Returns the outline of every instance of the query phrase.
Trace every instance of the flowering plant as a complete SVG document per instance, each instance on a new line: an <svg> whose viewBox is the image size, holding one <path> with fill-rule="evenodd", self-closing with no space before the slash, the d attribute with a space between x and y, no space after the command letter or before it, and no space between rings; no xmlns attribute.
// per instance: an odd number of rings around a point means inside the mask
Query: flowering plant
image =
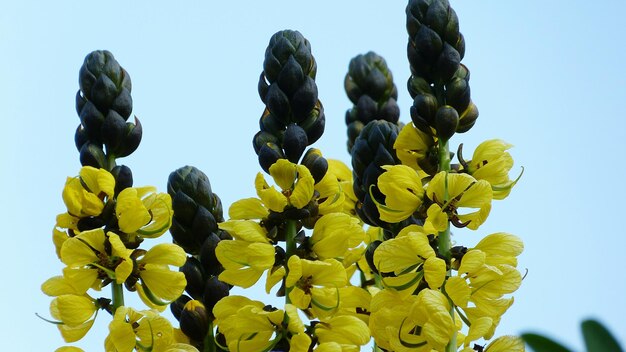
<svg viewBox="0 0 626 352"><path fill-rule="evenodd" d="M80 71L80 86L76 104L80 122L75 138L82 166L78 177L68 178L62 196L68 211L58 216L52 239L60 260L66 265L61 275L45 281L41 290L53 298L49 312L67 343L80 340L90 329L100 310L110 313L109 334L104 343L106 351L358 351L372 339L377 351L524 351L524 343L514 336L495 337L497 327L523 278L516 265L524 244L517 236L503 232L488 234L473 247L462 246L462 230L478 231L488 218L493 200L505 200L521 176L509 177L513 164L509 143L494 138L481 143L467 160L463 156L463 143L451 153L452 138L473 128L479 111L471 99L468 68L461 63L466 48L457 16L446 0L410 0L407 5L408 57L412 72L407 85L411 96L410 123L400 123L396 84L384 59L372 51L351 60L344 84L353 107L345 113L352 170L338 160L325 158L319 149L311 147L324 133L325 115L315 81L317 66L309 41L298 31L283 30L270 37L257 90L264 105L253 144L261 170L252 181L257 197L238 200L230 206L225 219L220 199L212 190L208 177L196 167L184 166L170 173L166 193L158 193L154 187L133 187L132 171L115 160L130 155L139 145L143 129L138 119L128 122L132 109L130 77L107 50L89 53ZM278 308L249 297L229 294L232 287L250 288L262 278L266 291L285 298ZM136 292L149 309L137 310L124 304L124 292ZM143 249L144 240L159 237L169 230L173 241ZM179 324L175 327L159 313L168 306ZM453 230L459 232L458 242L452 240ZM110 296L101 290L110 285Z"/></svg>

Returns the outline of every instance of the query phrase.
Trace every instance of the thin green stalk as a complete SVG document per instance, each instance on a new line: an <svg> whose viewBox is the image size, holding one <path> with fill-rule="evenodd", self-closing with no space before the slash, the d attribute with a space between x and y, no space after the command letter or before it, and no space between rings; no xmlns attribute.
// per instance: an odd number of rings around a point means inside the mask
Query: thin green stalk
<svg viewBox="0 0 626 352"><path fill-rule="evenodd" d="M205 337L203 345L203 352L217 352L216 348L213 329L213 323L212 320L209 324L209 329L207 334Z"/></svg>
<svg viewBox="0 0 626 352"><path fill-rule="evenodd" d="M447 174L450 170L450 154L448 141L443 141L439 140L439 172L443 171L446 172L446 177L444 180L444 203L449 200ZM450 229L450 224L449 221L445 230L439 233L438 238L438 244L439 254L442 255L448 263L451 258L451 247L452 245ZM456 331L452 337L445 350L447 352L453 352L457 351L456 336ZM452 301L447 295L443 286L441 291L447 296L450 307L450 314L454 322L455 317L454 304ZM448 270L447 276L451 276L451 270Z"/></svg>
<svg viewBox="0 0 626 352"><path fill-rule="evenodd" d="M112 287L112 314L116 314L115 313L118 307L124 306L124 300L123 289L122 284L118 284L114 282L111 283Z"/></svg>
<svg viewBox="0 0 626 352"><path fill-rule="evenodd" d="M291 256L295 254L296 248L296 242L295 238L297 234L297 225L296 220L287 220L286 225L286 259L287 263ZM289 294L291 290L287 287L285 295L286 304L291 304ZM286 267L286 277L289 271L288 265Z"/></svg>

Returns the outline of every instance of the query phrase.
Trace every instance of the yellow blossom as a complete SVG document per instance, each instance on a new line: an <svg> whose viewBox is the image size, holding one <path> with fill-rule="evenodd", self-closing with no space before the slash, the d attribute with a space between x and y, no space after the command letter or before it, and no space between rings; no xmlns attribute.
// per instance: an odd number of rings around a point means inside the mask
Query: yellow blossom
<svg viewBox="0 0 626 352"><path fill-rule="evenodd" d="M488 182L483 180L476 180L471 175L449 173L442 171L434 176L429 183L426 191L428 198L439 205L439 209L433 209L434 213L429 215L437 218L436 212L445 212L452 223L461 226L466 226L475 231L486 219L491 209L492 191ZM474 211L458 213L462 209L470 209Z"/></svg>
<svg viewBox="0 0 626 352"><path fill-rule="evenodd" d="M426 159L430 149L435 143L433 137L421 131L415 127L413 123L409 123L403 127L395 141L393 146L396 151L396 153L402 164L420 171L425 175L421 165L425 159Z"/></svg>
<svg viewBox="0 0 626 352"><path fill-rule="evenodd" d="M214 307L213 312L216 319L215 322L220 332L224 335L229 351L233 352L256 351L261 351L268 350L283 336L275 336L278 326L281 326L285 313L279 309L264 309L265 305L261 302L251 300L245 297L237 296L227 296L220 300Z"/></svg>
<svg viewBox="0 0 626 352"><path fill-rule="evenodd" d="M220 241L216 248L215 252L218 259L225 269L219 276L220 281L246 288L254 285L265 271L273 267L274 261L275 250L273 245L269 243L266 230L257 223L249 220L232 220L219 224L219 227L233 236L234 240L230 241ZM268 286L270 281L276 283L280 278L268 276Z"/></svg>
<svg viewBox="0 0 626 352"><path fill-rule="evenodd" d="M385 204L376 204L379 211L381 220L391 223L396 223L406 219L412 215L422 204L424 194L424 190L421 180L416 171L405 165L396 165L392 166L382 166L387 171L378 177L378 188L385 196Z"/></svg>
<svg viewBox="0 0 626 352"><path fill-rule="evenodd" d="M69 214L77 217L96 216L100 214L104 208L105 200L112 197L114 193L115 181L114 177L107 171L103 169L98 169L88 166L82 167L78 177L70 178L68 176L63 192L63 199Z"/></svg>
<svg viewBox="0 0 626 352"><path fill-rule="evenodd" d="M275 182L281 189L279 192L274 186L269 186L261 173L258 173L255 182L255 188L259 197L268 209L277 212L283 212L287 206L291 206L300 209L307 205L311 200L314 194L314 180L310 172L305 166L292 163L285 159L280 159L270 167L269 171Z"/></svg>
<svg viewBox="0 0 626 352"><path fill-rule="evenodd" d="M135 286L140 297L145 304L154 309L163 310L170 303L179 298L186 286L186 279L182 272L170 270L170 266L179 267L183 266L186 261L186 255L183 249L175 244L162 243L156 245L136 260L138 273L140 281Z"/></svg>
<svg viewBox="0 0 626 352"><path fill-rule="evenodd" d="M507 151L512 145L496 138L481 143L476 149L471 160L467 161L467 170L475 179L488 181L493 190L493 198L500 200L506 198L519 178L515 180L509 179L509 172L513 165L513 159Z"/></svg>
<svg viewBox="0 0 626 352"><path fill-rule="evenodd" d="M340 260L344 258L350 249L353 249L362 244L365 238L365 234L357 219L344 213L333 213L322 216L315 224L312 235L310 239L313 251L321 259L335 258Z"/></svg>
<svg viewBox="0 0 626 352"><path fill-rule="evenodd" d="M390 286L400 291L405 290L410 295L423 277L431 288L438 288L442 285L446 275L446 266L444 261L436 256L435 252L431 246L429 240L422 227L415 225L411 225L406 227L394 238L384 242L377 247L374 253L374 263L380 273L392 273L401 278L400 280L387 277L382 281L385 285ZM400 285L394 285L399 282L403 283Z"/></svg>
<svg viewBox="0 0 626 352"><path fill-rule="evenodd" d="M149 186L148 187L132 188L127 188L121 191L117 197L116 214L120 230L129 234L137 234L147 238L156 238L162 235L171 225L173 213L172 208L172 203L170 195L166 193L156 193L156 188Z"/></svg>
<svg viewBox="0 0 626 352"><path fill-rule="evenodd" d="M289 297L292 303L297 307L301 309L306 309L312 305L324 310L331 310L336 308L339 304L338 299L339 288L345 286L348 282L345 270L341 262L334 259L328 259L321 261L313 261L302 259L293 254L288 261L288 272L285 282ZM329 305L324 305L319 302L328 302L329 300L335 304Z"/></svg>
<svg viewBox="0 0 626 352"><path fill-rule="evenodd" d="M130 252L124 245L117 234L110 232L106 235L102 229L93 229L95 230L85 231L74 237L70 238L63 242L60 253L62 262L66 264L67 268L64 272L65 277L77 279L74 284L85 289L93 286L98 279L99 281L102 273L119 284L123 283L127 279L131 272L133 267L133 263L129 256Z"/></svg>

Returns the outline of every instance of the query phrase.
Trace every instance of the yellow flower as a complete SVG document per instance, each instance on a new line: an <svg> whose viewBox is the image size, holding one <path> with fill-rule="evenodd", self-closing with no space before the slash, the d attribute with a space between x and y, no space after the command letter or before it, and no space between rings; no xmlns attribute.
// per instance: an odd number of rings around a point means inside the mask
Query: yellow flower
<svg viewBox="0 0 626 352"><path fill-rule="evenodd" d="M290 352L308 352L311 344L311 338L307 335L305 331L305 327L298 313L298 309L294 305L290 304L285 304L285 312L288 318L288 322L287 329L292 336L290 340Z"/></svg>
<svg viewBox="0 0 626 352"><path fill-rule="evenodd" d="M380 219L386 222L393 223L397 223L410 217L422 204L424 194L424 190L421 180L416 171L405 165L382 166L386 171L378 177L378 188L385 196L385 204L376 204L380 214Z"/></svg>
<svg viewBox="0 0 626 352"><path fill-rule="evenodd" d="M155 187L150 187L131 188L127 188L121 191L117 197L116 214L120 230L128 234L137 234L147 238L156 238L162 235L171 225L173 213L171 197L166 193L156 193Z"/></svg>
<svg viewBox="0 0 626 352"><path fill-rule="evenodd" d="M371 304L371 313L369 321L369 328L375 341L378 346L388 351L393 350L391 345L398 345L400 340L405 340L404 335L411 334L409 326L403 324L413 304L417 300L417 296L411 295L400 295L397 291L386 289L379 292L372 297Z"/></svg>
<svg viewBox="0 0 626 352"><path fill-rule="evenodd" d="M51 316L60 322L57 326L63 338L67 342L76 342L86 335L92 326L95 320L96 313L99 307L98 303L92 298L86 295L62 294L57 297L51 302L50 309Z"/></svg>
<svg viewBox="0 0 626 352"><path fill-rule="evenodd" d="M348 315L336 315L330 318L321 320L320 323L316 324L314 334L318 339L320 344L329 343L335 343L340 345L343 351L360 351L360 347L368 343L370 339L370 332L366 323L356 317Z"/></svg>
<svg viewBox="0 0 626 352"><path fill-rule="evenodd" d="M245 198L237 201L230 206L229 211L229 216L231 220L238 220L265 219L269 214L269 210L265 206L261 200L257 198Z"/></svg>
<svg viewBox="0 0 626 352"><path fill-rule="evenodd" d="M377 247L374 253L374 263L380 273L392 273L401 279L394 279L389 277L383 278L383 283L387 286L402 291L406 290L406 294L411 294L423 278L431 288L436 289L442 285L446 276L446 266L445 261L437 257L435 252L431 246L429 240L422 227L415 225L411 225L402 229L400 233L394 238L384 242ZM401 285L393 285L396 283L401 283Z"/></svg>
<svg viewBox="0 0 626 352"><path fill-rule="evenodd" d="M124 245L117 234L110 232L106 235L102 229L93 229L95 230L85 231L74 237L68 239L63 242L60 253L62 262L68 266L64 271L64 276L73 281L76 287L81 287L83 294L89 287L93 287L103 276L107 276L119 284L123 283L128 277L132 271L133 265L132 261L129 256L130 252Z"/></svg>
<svg viewBox="0 0 626 352"><path fill-rule="evenodd" d="M513 180L509 179L509 172L513 165L513 159L510 154L505 151L513 146L499 139L492 139L481 143L476 149L471 160L467 161L467 170L475 179L488 181L493 190L493 198L500 200L506 198L519 179Z"/></svg>
<svg viewBox="0 0 626 352"><path fill-rule="evenodd" d="M525 345L522 339L516 336L503 336L498 338L493 341L486 347L485 352L525 352Z"/></svg>
<svg viewBox="0 0 626 352"><path fill-rule="evenodd" d="M82 167L78 177L70 178L68 177L62 194L64 202L70 215L77 217L97 216L102 212L106 199L110 198L114 195L115 179L109 172L103 169L98 169L88 166Z"/></svg>
<svg viewBox="0 0 626 352"><path fill-rule="evenodd" d="M464 254L459 265L454 261L453 267L458 266L458 276L451 277L446 281L445 288L448 295L452 300L466 315L466 319L470 321L472 326L479 325L472 336L471 332L466 339L466 346L471 340L483 337L487 339L492 337L502 315L513 303L513 298L502 298L506 294L514 293L520 285L522 278L520 273L515 268L517 261L516 257L523 251L523 245L520 239L513 235L502 233L496 233L486 237L475 247Z"/></svg>
<svg viewBox="0 0 626 352"><path fill-rule="evenodd" d="M301 309L307 309L311 306L327 311L329 311L337 308L339 304L338 299L338 289L347 285L348 281L345 270L341 262L334 259L328 259L321 261L313 261L302 259L293 254L288 261L288 271L285 282L289 298L294 305ZM321 304L330 300L331 304Z"/></svg>
<svg viewBox="0 0 626 352"><path fill-rule="evenodd" d="M428 198L439 205L430 216L437 217L440 212L446 213L450 221L457 226L466 226L475 231L486 219L489 214L491 208L492 192L491 187L487 181L483 180L476 180L471 175L448 173L443 171L436 174L429 183L426 191ZM476 209L476 210L460 214L458 211L463 208ZM445 197L446 183L447 185L447 198Z"/></svg>
<svg viewBox="0 0 626 352"><path fill-rule="evenodd" d="M332 213L323 216L317 220L314 226L313 233L310 239L313 251L321 259L336 258L334 259L342 260L350 249L354 249L363 243L365 238L365 233L360 225L359 220L344 213Z"/></svg>
<svg viewBox="0 0 626 352"><path fill-rule="evenodd" d="M216 319L215 322L219 330L225 337L228 350L232 352L259 351L269 350L272 346L282 338L282 334L272 340L272 336L275 334L282 323L285 315L284 311L279 309L265 308L265 304L261 302L251 300L245 297L237 296L227 296L220 300L214 307L213 312Z"/></svg>
<svg viewBox="0 0 626 352"><path fill-rule="evenodd" d="M265 271L273 267L274 263L275 250L273 245L269 243L266 230L257 223L249 220L233 220L218 224L219 227L233 236L234 240L224 241L220 241L216 248L216 257L225 269L219 276L219 281L246 288L254 285ZM277 282L281 278L272 278L277 280L272 282Z"/></svg>
<svg viewBox="0 0 626 352"><path fill-rule="evenodd" d="M427 157L430 149L435 143L433 137L421 131L415 127L413 123L409 123L403 127L395 141L394 146L398 158L403 164L421 172L423 177L428 172L421 171L424 169L421 165Z"/></svg>
<svg viewBox="0 0 626 352"><path fill-rule="evenodd" d="M267 208L275 212L283 212L287 206L289 206L300 209L306 206L311 200L314 194L314 180L310 172L305 166L294 164L285 159L280 159L270 167L269 171L275 182L283 191L279 191L273 186L269 186L261 173L258 173L255 182L255 187L258 195Z"/></svg>
<svg viewBox="0 0 626 352"><path fill-rule="evenodd" d="M336 178L344 195L344 200L342 204L342 212L357 218L355 210L355 205L357 201L357 198L354 192L353 185L353 178L351 169L341 161L334 159L327 159L329 168Z"/></svg>
<svg viewBox="0 0 626 352"><path fill-rule="evenodd" d="M107 351L115 351L122 352L131 351L136 348L139 350L147 350L158 352L171 351L177 349L185 351L198 351L193 346L180 344L176 341L173 327L167 319L152 311L137 311L132 308L122 306L117 309L113 318L109 326L109 334L104 342L107 347Z"/></svg>
<svg viewBox="0 0 626 352"><path fill-rule="evenodd" d="M167 305L180 297L186 286L186 279L182 272L170 270L169 266L182 267L186 261L186 254L182 248L174 244L162 243L156 245L146 252L143 256L136 260L138 273L140 280L135 286L140 297L145 304L152 308L160 310L164 310Z"/></svg>

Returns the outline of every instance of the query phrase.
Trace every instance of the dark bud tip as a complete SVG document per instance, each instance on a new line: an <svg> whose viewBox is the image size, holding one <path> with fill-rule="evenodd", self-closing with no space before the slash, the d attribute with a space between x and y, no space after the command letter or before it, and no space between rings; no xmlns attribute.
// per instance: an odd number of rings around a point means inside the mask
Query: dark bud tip
<svg viewBox="0 0 626 352"><path fill-rule="evenodd" d="M133 179L132 172L130 168L124 165L120 165L114 167L111 172L115 179L115 195L119 194L122 190L133 186Z"/></svg>
<svg viewBox="0 0 626 352"><path fill-rule="evenodd" d="M191 339L195 341L203 341L209 329L209 315L204 305L199 300L189 300L184 306L183 310L181 311L179 321L182 332Z"/></svg>
<svg viewBox="0 0 626 352"><path fill-rule="evenodd" d="M308 138L305 130L301 127L295 124L290 124L287 128L283 136L283 148L286 156L288 160L294 163L298 162L308 144Z"/></svg>
<svg viewBox="0 0 626 352"><path fill-rule="evenodd" d="M449 140L456 131L457 127L459 123L459 116L457 112L453 107L447 105L440 107L437 111L435 121L435 125L437 132L437 136L441 139L445 141Z"/></svg>

